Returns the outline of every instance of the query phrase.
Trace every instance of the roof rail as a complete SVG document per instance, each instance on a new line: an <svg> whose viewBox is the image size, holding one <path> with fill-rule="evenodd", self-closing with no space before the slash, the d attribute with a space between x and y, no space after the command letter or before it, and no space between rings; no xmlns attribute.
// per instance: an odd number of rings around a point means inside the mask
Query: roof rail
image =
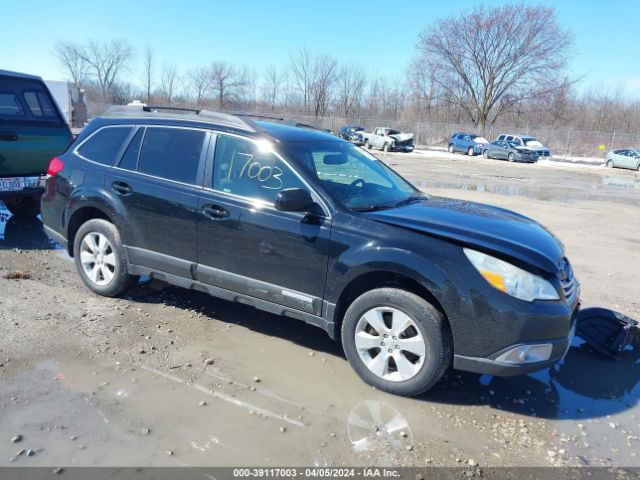
<svg viewBox="0 0 640 480"><path fill-rule="evenodd" d="M243 112L234 112L231 114L240 117L248 117L264 119L268 119L281 121L285 121L285 118L281 116L272 115L268 114L257 113Z"/></svg>
<svg viewBox="0 0 640 480"><path fill-rule="evenodd" d="M122 116L135 117L143 117L147 115L165 115L174 118L190 118L194 120L208 121L234 128L254 132L259 130L251 120L241 118L237 115L221 113L207 110L189 108L166 106L149 106L141 102L132 102L126 105L117 105L109 107L103 116L110 117ZM178 112L183 113L172 113L171 111Z"/></svg>

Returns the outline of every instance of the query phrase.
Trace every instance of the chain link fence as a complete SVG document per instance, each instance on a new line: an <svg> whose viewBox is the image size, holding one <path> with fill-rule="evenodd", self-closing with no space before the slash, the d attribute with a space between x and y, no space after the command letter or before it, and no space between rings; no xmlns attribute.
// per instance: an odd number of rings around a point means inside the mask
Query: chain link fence
<svg viewBox="0 0 640 480"><path fill-rule="evenodd" d="M417 146L427 148L446 148L450 137L453 132L477 133L492 141L501 133L529 135L535 137L551 150L553 155L576 157L603 158L608 151L618 148L640 147L640 133L635 134L611 132L583 131L571 129L558 129L502 125L487 127L484 132L471 124L457 123L444 123L414 122L371 117L367 118L361 117L350 118L329 116L325 117L306 116L282 114L288 118L301 122L329 129L336 133L343 124L355 124L364 127L367 131L371 131L376 127L384 126L414 133L414 142Z"/></svg>

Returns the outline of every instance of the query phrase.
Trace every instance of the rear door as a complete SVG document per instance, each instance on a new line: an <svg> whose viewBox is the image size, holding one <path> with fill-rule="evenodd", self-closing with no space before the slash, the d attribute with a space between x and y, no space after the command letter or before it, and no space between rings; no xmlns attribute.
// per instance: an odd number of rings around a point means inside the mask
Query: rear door
<svg viewBox="0 0 640 480"><path fill-rule="evenodd" d="M210 133L203 129L162 126L148 126L138 128L116 167L112 168L109 176L106 180L105 187L121 204L126 213L127 225L123 232L123 242L126 246L131 263L189 278L197 260L197 213L198 197L202 186L206 148L209 142Z"/></svg>
<svg viewBox="0 0 640 480"><path fill-rule="evenodd" d="M8 76L0 74L0 177L39 175L44 174L52 157L63 152L71 141L71 133L44 83L36 79Z"/></svg>

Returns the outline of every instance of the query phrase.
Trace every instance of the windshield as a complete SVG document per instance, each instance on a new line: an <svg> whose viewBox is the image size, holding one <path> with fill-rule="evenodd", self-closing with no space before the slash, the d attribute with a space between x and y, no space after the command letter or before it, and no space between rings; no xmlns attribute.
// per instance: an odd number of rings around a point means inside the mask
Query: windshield
<svg viewBox="0 0 640 480"><path fill-rule="evenodd" d="M474 136L473 141L476 143L481 144L485 144L489 143L487 139L483 137L479 136L475 137Z"/></svg>
<svg viewBox="0 0 640 480"><path fill-rule="evenodd" d="M398 130L392 129L388 129L387 132L388 135L394 135L402 133Z"/></svg>
<svg viewBox="0 0 640 480"><path fill-rule="evenodd" d="M350 143L326 141L328 142L291 142L282 145L284 156L294 159L296 163L305 167L314 175L331 196L350 209L363 211L390 208L427 197L416 189L383 163L364 150Z"/></svg>
<svg viewBox="0 0 640 480"><path fill-rule="evenodd" d="M533 138L524 138L523 140L525 145L531 147L542 147L543 145L541 142Z"/></svg>

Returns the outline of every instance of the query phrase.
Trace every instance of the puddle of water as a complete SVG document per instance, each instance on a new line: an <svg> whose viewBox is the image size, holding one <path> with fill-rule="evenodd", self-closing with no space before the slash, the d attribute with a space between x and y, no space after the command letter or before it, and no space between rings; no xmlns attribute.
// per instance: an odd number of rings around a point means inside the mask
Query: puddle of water
<svg viewBox="0 0 640 480"><path fill-rule="evenodd" d="M453 182L422 180L417 181L418 186L428 191L429 188L455 189L490 193L508 196L521 196L540 200L566 202L571 202L579 200L606 201L636 206L640 206L640 196L617 195L617 193L623 193L630 188L640 188L640 184L632 179L616 180L606 176L601 183L609 188L598 187L591 189L537 187L533 185L521 185L475 182Z"/></svg>
<svg viewBox="0 0 640 480"><path fill-rule="evenodd" d="M9 213L0 201L0 249L10 249L17 248L22 250L41 249L55 249L61 247L49 239L45 233L40 217L29 219L18 220Z"/></svg>

